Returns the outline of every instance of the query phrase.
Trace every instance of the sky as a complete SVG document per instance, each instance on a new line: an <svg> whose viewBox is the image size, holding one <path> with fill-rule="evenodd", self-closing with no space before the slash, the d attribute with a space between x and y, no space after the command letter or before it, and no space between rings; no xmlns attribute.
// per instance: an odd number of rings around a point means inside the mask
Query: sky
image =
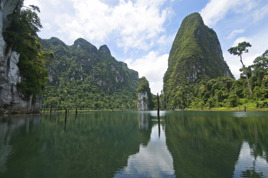
<svg viewBox="0 0 268 178"><path fill-rule="evenodd" d="M145 76L149 82L152 93L160 93L163 87L163 77L168 65L168 59L170 50L174 39L183 19L188 15L194 12L200 12L205 24L216 32L221 45L224 59L237 80L239 78L241 65L239 58L228 53L230 47L237 46L239 42L245 41L250 42L252 46L247 53L243 55L244 64L247 66L252 64L255 58L263 54L268 48L268 0L153 0L24 0L25 7L30 4L39 6L41 12L39 15L43 27L38 34L42 39L48 39L52 37L56 37L60 39L68 45L72 45L75 40L80 37L85 39L98 48L105 43L108 46L112 54L117 60L127 63L128 67L139 72L139 78Z"/></svg>

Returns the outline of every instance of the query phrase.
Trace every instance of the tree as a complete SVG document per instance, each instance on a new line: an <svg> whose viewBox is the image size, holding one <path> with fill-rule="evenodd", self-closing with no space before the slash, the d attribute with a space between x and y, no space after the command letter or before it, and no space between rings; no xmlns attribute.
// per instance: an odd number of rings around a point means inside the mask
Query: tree
<svg viewBox="0 0 268 178"><path fill-rule="evenodd" d="M48 72L44 66L50 61L48 60L54 57L53 53L47 52L41 50L41 44L38 40L37 33L42 26L39 18L37 14L40 11L38 7L32 5L28 7L23 8L23 0L21 0L12 14L8 16L10 22L10 26L4 33L4 38L7 43L6 54L7 57L10 58L11 51L15 51L19 53L20 57L18 65L20 71L20 75L22 79L20 83L17 84L17 86L25 95L28 99L31 96L36 96L40 94L44 88L48 80Z"/></svg>
<svg viewBox="0 0 268 178"><path fill-rule="evenodd" d="M243 52L247 53L248 51L247 47L251 47L251 44L248 42L244 41L244 42L238 44L238 46L230 48L229 50L228 48L229 53L234 55L238 55L240 57L240 61L242 65L243 72L246 77L248 85L248 90L249 88L250 95L252 95L252 91L248 76L247 71L246 73L246 68L243 62L242 57Z"/></svg>
<svg viewBox="0 0 268 178"><path fill-rule="evenodd" d="M253 65L249 66L249 69L250 67L252 71L252 75L257 78L257 79L260 83L265 75L268 75L268 51L267 49L263 55L258 57L253 61Z"/></svg>

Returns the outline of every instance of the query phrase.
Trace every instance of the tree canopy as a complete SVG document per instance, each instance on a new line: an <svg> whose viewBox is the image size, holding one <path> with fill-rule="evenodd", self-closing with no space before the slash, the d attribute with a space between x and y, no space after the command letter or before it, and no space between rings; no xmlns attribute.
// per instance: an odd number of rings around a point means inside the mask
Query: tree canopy
<svg viewBox="0 0 268 178"><path fill-rule="evenodd" d="M182 109L186 108L199 109L224 108L240 108L246 107L250 109L263 108L268 108L268 50L266 50L264 54L256 58L251 66L250 66L245 69L248 71L249 80L252 85L253 95L250 95L247 85L247 81L244 75L241 75L240 79L236 80L231 78L221 77L207 81L204 81L198 84L187 84L179 86L177 90L177 94L174 98L169 98L170 102L174 106L174 109ZM161 100L164 101L164 95L161 95ZM163 104L166 107L163 109L171 109Z"/></svg>
<svg viewBox="0 0 268 178"><path fill-rule="evenodd" d="M4 38L7 43L6 54L7 57L10 57L11 52L15 51L19 53L20 57L18 65L20 73L21 78L22 78L21 82L17 85L20 90L24 93L27 98L32 95L36 96L41 94L42 90L46 84L48 79L48 73L45 67L46 63L53 57L53 53L49 52L45 52L41 50L41 44L38 40L37 33L42 27L40 20L37 13L40 12L39 8L36 6L23 7L23 1L20 1L16 8L12 14L8 16L9 22L10 20L10 25L4 33Z"/></svg>
<svg viewBox="0 0 268 178"><path fill-rule="evenodd" d="M246 68L243 62L242 57L243 52L247 53L248 51L247 47L251 47L251 44L248 42L245 41L240 43L239 42L238 46L230 48L229 50L228 48L229 53L234 55L238 55L240 57L240 61L242 65L243 72L246 77L248 85L248 90L249 88L250 95L252 95L252 91L251 86L248 75Z"/></svg>
<svg viewBox="0 0 268 178"><path fill-rule="evenodd" d="M229 53L235 55L241 56L243 53L243 52L247 53L248 51L248 49L246 48L253 46L248 42L245 41L240 43L239 42L238 46L230 48L229 50L228 48Z"/></svg>

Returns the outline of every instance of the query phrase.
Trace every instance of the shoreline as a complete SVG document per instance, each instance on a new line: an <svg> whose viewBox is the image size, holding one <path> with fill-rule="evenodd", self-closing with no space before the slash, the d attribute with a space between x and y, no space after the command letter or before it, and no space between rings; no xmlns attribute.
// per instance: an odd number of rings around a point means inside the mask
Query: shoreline
<svg viewBox="0 0 268 178"><path fill-rule="evenodd" d="M268 108L250 108L245 110L244 108L216 108L206 109L202 109L186 108L188 109L183 109L165 110L159 110L162 111L206 111L217 112L221 111L228 112L268 112ZM50 111L42 111L39 113L10 113L6 114L4 113L0 113L0 119L8 116L12 116L31 115L35 115L50 114ZM78 110L78 113L87 112L117 112L134 111L138 111L136 110ZM56 111L52 111L51 114L59 113L63 113L66 111L64 110L58 110ZM69 110L68 114L69 113L75 113L75 110ZM149 110L152 111L158 111L156 110Z"/></svg>

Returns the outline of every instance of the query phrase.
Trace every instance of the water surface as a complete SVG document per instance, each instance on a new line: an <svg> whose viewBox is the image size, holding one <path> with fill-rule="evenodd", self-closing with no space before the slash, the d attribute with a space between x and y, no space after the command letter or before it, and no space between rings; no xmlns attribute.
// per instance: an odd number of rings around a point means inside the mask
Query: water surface
<svg viewBox="0 0 268 178"><path fill-rule="evenodd" d="M160 118L156 116L156 111L150 112L95 112L79 113L77 116L69 113L66 124L64 114L16 116L0 119L0 177L27 177L31 178L42 177L159 177L202 177L206 178L213 177L268 177L268 112L192 112L188 111L168 112L161 112Z"/></svg>

